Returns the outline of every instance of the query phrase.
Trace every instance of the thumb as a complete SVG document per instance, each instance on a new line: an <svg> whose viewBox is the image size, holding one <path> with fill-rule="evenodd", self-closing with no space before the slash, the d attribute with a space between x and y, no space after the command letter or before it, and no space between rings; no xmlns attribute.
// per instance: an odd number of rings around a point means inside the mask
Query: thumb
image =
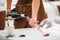
<svg viewBox="0 0 60 40"><path fill-rule="evenodd" d="M35 23L36 24L40 23L39 22L38 19Z"/></svg>

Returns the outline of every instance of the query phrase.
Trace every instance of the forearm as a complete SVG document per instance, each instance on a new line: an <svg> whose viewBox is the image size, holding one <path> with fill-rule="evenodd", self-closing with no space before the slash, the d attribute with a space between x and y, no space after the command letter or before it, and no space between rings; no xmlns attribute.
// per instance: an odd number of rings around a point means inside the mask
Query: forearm
<svg viewBox="0 0 60 40"><path fill-rule="evenodd" d="M7 10L11 10L11 6L12 0L7 0Z"/></svg>
<svg viewBox="0 0 60 40"><path fill-rule="evenodd" d="M40 0L33 0L32 5L32 19L33 19L37 20L37 16L40 4Z"/></svg>

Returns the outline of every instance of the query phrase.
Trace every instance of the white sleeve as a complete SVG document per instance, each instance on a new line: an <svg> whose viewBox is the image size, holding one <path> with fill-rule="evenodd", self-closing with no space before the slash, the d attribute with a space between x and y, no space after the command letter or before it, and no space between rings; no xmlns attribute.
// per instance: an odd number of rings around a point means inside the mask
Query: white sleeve
<svg viewBox="0 0 60 40"><path fill-rule="evenodd" d="M2 11L6 10L6 0L0 0L0 11Z"/></svg>
<svg viewBox="0 0 60 40"><path fill-rule="evenodd" d="M15 8L15 4L16 5L18 0L12 0L11 10Z"/></svg>

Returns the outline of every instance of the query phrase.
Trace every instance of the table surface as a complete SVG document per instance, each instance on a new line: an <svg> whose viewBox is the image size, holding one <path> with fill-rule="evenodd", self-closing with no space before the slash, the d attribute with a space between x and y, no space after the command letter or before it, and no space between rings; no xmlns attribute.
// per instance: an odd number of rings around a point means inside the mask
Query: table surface
<svg viewBox="0 0 60 40"><path fill-rule="evenodd" d="M37 30L33 28L28 28L20 29L16 29L13 31L14 35L14 37L10 37L6 40L60 40L60 25L57 24L55 25L56 24L52 25L52 27L48 29L46 29L40 28L42 29L44 33L49 33L50 35L46 37L44 37L42 33ZM25 37L18 37L21 35L25 35ZM0 32L2 32L1 30Z"/></svg>

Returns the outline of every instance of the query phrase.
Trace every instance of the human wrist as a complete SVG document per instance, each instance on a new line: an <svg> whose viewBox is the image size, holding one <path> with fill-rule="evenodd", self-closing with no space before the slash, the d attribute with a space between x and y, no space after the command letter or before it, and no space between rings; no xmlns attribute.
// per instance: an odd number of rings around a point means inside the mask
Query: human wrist
<svg viewBox="0 0 60 40"><path fill-rule="evenodd" d="M10 12L12 10L9 8L8 7L7 12Z"/></svg>
<svg viewBox="0 0 60 40"><path fill-rule="evenodd" d="M35 21L38 19L36 18L30 18Z"/></svg>

